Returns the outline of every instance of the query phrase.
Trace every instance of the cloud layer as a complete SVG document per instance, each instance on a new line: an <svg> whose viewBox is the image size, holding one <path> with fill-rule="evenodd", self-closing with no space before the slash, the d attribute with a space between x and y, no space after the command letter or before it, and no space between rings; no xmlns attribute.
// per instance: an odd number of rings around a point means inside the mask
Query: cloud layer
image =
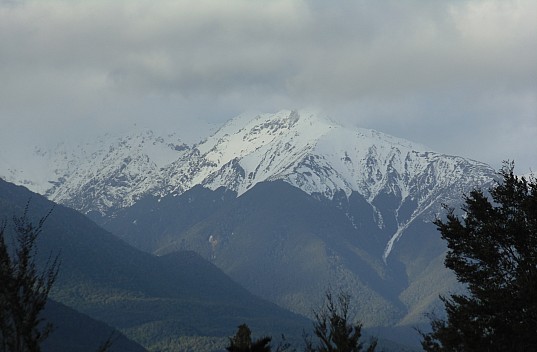
<svg viewBox="0 0 537 352"><path fill-rule="evenodd" d="M320 108L346 123L375 128L429 145L439 151L471 157L498 165L503 158L515 159L522 168L537 167L535 144L537 137L537 3L533 1L342 1L252 0L212 1L204 0L170 1L0 1L0 118L9 129L22 132L33 126L44 134L60 138L67 131L90 133L117 129L133 124L168 126L186 131L199 128L201 121L220 122L246 110L273 111L285 108L309 106Z"/></svg>

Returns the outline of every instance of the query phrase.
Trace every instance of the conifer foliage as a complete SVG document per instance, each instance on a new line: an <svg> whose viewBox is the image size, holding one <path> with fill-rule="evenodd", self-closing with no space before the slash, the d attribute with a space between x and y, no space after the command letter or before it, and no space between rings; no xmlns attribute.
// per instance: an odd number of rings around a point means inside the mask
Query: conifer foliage
<svg viewBox="0 0 537 352"><path fill-rule="evenodd" d="M336 298L331 292L327 292L325 304L319 311L315 311L314 333L318 340L318 344L314 344L310 336L305 336L305 352L357 352L362 351L364 347L361 338L361 323L351 322L350 315L350 295L341 292ZM371 343L364 351L371 352L375 350L377 343L375 338Z"/></svg>
<svg viewBox="0 0 537 352"><path fill-rule="evenodd" d="M445 262L446 267L454 271L459 281L467 286L467 293L441 297L447 313L447 319L432 319L432 333L422 334L422 345L425 351L537 351L537 182L533 176L530 180L514 175L512 163L506 163L500 172L503 180L490 190L490 196L479 190L474 190L465 199L464 216L456 216L453 209L448 213L447 220L435 220L436 224L449 249Z"/></svg>
<svg viewBox="0 0 537 352"><path fill-rule="evenodd" d="M241 324L238 328L236 335L232 338L230 338L230 343L226 350L230 352L270 352L271 350L270 344L271 340L271 337L264 337L257 340L252 341L251 336L251 331L246 324Z"/></svg>
<svg viewBox="0 0 537 352"><path fill-rule="evenodd" d="M19 352L40 352L40 344L51 332L52 326L43 321L41 314L46 304L48 295L55 281L58 272L59 264L58 257L50 258L43 270L38 270L36 262L36 241L50 212L35 225L28 218L29 201L22 216L13 218L13 225L15 236L15 248L8 248L6 237L6 221L0 227L0 351Z"/></svg>

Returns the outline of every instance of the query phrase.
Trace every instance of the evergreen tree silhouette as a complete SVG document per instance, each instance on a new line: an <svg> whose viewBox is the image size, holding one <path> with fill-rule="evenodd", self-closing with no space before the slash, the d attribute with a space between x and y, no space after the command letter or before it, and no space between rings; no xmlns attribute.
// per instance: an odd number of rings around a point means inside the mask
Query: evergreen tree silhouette
<svg viewBox="0 0 537 352"><path fill-rule="evenodd" d="M252 341L251 336L251 331L246 324L243 324L238 327L238 331L234 337L229 339L230 343L226 350L230 352L270 352L271 350L270 344L271 340L271 337L263 337L257 340Z"/></svg>
<svg viewBox="0 0 537 352"><path fill-rule="evenodd" d="M457 216L451 208L445 221L438 219L435 223L449 249L445 261L446 267L454 271L459 281L467 286L467 294L453 294L448 297L441 297L446 309L447 316L446 320L432 317L432 333L422 333L422 345L425 351L537 351L537 182L533 176L530 180L514 175L514 163L506 163L500 172L503 180L490 189L490 197L480 190L474 190L465 199L464 216Z"/></svg>
<svg viewBox="0 0 537 352"><path fill-rule="evenodd" d="M30 202L29 200L21 217L13 217L14 230L16 242L15 248L11 252L6 243L6 221L0 228L0 351L19 352L39 352L41 342L46 339L52 330L52 325L44 321L41 314L46 304L49 293L56 279L59 267L59 257L50 258L42 270L38 270L36 262L36 241L42 230L45 222L52 210L35 225L28 219L28 210Z"/></svg>

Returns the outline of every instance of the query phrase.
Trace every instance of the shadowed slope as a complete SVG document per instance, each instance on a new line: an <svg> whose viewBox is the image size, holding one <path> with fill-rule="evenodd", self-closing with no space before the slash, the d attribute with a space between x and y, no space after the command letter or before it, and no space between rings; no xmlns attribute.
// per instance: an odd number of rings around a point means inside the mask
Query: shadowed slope
<svg viewBox="0 0 537 352"><path fill-rule="evenodd" d="M299 335L303 327L309 325L306 320L254 296L226 276L218 269L193 252L180 252L159 258L137 250L99 227L95 223L73 210L57 205L46 224L38 243L39 253L45 261L47 254L60 252L62 261L60 274L52 293L52 298L117 328L145 346L151 346L180 335L229 336L238 324L247 323L252 329L276 336L283 332ZM53 203L25 189L0 180L0 212L6 218L20 213L31 197L30 218L37 220L52 207Z"/></svg>

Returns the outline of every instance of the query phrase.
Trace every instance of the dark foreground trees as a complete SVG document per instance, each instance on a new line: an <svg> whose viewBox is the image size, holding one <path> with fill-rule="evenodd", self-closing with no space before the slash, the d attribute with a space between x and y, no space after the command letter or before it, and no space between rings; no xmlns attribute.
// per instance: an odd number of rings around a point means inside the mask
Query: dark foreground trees
<svg viewBox="0 0 537 352"><path fill-rule="evenodd" d="M304 334L305 352L354 352L363 351L364 346L361 340L361 323L352 322L350 318L350 295L341 293L335 298L331 292L327 292L325 302L319 311L314 311L315 320L313 324L314 332L317 340L315 344L310 335ZM254 341L251 338L251 332L247 325L244 324L239 327L235 336L229 339L229 344L226 350L230 352L271 352L271 337L264 337ZM276 352L295 351L284 339L274 350ZM375 351L377 343L377 339L372 339L370 344L364 351L371 352Z"/></svg>
<svg viewBox="0 0 537 352"><path fill-rule="evenodd" d="M350 307L350 295L341 292L337 297L333 297L332 292L327 292L324 306L318 311L314 311L315 320L313 325L314 329L314 334L317 338L318 342L314 344L310 336L305 336L305 352L355 352L362 351L364 347L361 341L361 330L362 324L351 321L349 309ZM377 342L374 338L371 344L364 350L368 352L374 352Z"/></svg>
<svg viewBox="0 0 537 352"><path fill-rule="evenodd" d="M234 337L229 339L230 343L226 350L230 352L270 352L271 350L270 343L272 339L269 337L264 337L257 340L252 341L251 335L251 331L246 324L243 324L238 327L238 331Z"/></svg>
<svg viewBox="0 0 537 352"><path fill-rule="evenodd" d="M52 326L45 323L40 315L45 306L49 292L57 276L59 264L58 257L51 258L43 270L39 271L35 261L36 247L36 240L41 232L45 221L48 216L43 217L36 226L28 218L28 204L23 215L12 219L15 236L15 248L11 251L6 244L6 221L0 227L0 351L19 352L35 352L40 351L40 343L50 334Z"/></svg>
<svg viewBox="0 0 537 352"><path fill-rule="evenodd" d="M449 250L445 262L446 267L454 271L459 281L467 286L468 294L454 294L448 297L441 297L446 309L447 319L432 319L432 333L423 334L422 347L427 351L537 351L537 182L533 177L530 181L514 175L512 164L504 166L500 173L504 180L490 190L491 200L483 192L476 190L466 197L463 210L466 214L462 217L456 216L451 209L446 221L439 220L435 222L442 236L447 242Z"/></svg>

